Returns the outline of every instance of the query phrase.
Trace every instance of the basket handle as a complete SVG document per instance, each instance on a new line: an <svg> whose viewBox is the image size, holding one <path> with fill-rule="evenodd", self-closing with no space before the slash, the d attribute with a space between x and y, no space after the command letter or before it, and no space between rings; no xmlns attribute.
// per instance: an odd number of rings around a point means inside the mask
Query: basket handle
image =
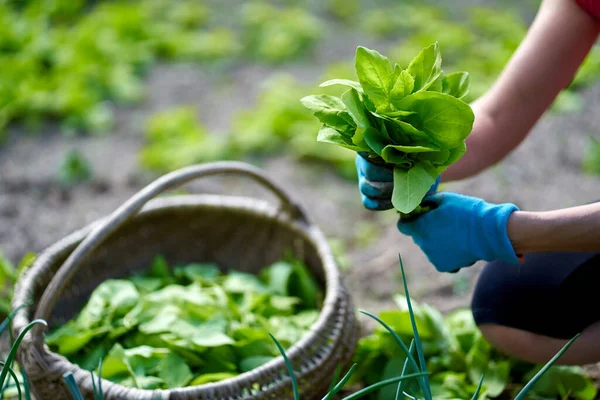
<svg viewBox="0 0 600 400"><path fill-rule="evenodd" d="M83 260L94 250L113 232L129 219L137 214L140 209L150 200L163 192L198 178L221 174L233 174L247 176L268 189L280 199L282 209L291 220L295 220L305 224L309 223L305 213L280 186L269 179L260 169L243 162L224 161L187 167L174 171L159 178L145 187L114 211L111 215L96 226L91 231L69 256L53 277L51 281L44 291L38 305L35 318L48 319L59 297L81 265ZM43 338L42 332L38 331L32 336ZM34 329L45 329L38 324ZM44 344L42 338L40 344Z"/></svg>

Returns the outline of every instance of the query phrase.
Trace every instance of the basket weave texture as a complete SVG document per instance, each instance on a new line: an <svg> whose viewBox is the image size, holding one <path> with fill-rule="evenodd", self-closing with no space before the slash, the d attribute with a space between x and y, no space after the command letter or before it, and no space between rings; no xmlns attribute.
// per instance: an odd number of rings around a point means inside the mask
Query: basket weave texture
<svg viewBox="0 0 600 400"><path fill-rule="evenodd" d="M288 250L306 263L324 290L324 302L318 319L307 334L286 352L294 368L303 400L322 398L331 383L336 366L348 367L354 353L358 337L358 325L351 300L324 236L318 228L309 222L301 208L278 186L267 178L262 171L245 163L233 162L221 162L189 167L167 174L149 185L125 203L111 215L67 236L42 252L32 267L26 271L16 284L13 308L26 304L15 316L12 328L15 335L36 317L47 320L51 328L56 327L73 317L80 311L94 289L106 279L123 278L146 268L157 254L162 254L170 265L194 262L213 262L223 267L255 273L262 267L279 260ZM291 384L282 356L232 379L198 386L167 390L144 390L129 388L103 379L102 386L106 400L207 399L293 399ZM71 370L85 399L93 399L93 388L90 374L60 355L53 352L44 344L44 326L38 326L27 334L19 349L18 360L28 375L33 395L40 400L71 399L70 395L62 375ZM216 174L234 174L249 177L272 191L281 200L279 205L254 198L218 195L190 195L153 198L159 193L198 178Z"/></svg>

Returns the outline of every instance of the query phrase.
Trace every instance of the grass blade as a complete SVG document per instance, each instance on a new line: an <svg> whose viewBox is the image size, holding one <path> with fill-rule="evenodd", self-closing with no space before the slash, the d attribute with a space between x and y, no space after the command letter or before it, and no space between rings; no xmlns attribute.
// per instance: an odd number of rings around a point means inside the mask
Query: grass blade
<svg viewBox="0 0 600 400"><path fill-rule="evenodd" d="M422 377L424 374L423 372L416 373L410 374L403 376L391 378L374 384L360 390L342 399L343 400L352 400L359 399L363 396L370 392L380 389L385 386L391 384L396 383L400 381L418 377Z"/></svg>
<svg viewBox="0 0 600 400"><path fill-rule="evenodd" d="M102 367L103 357L100 357L98 369L98 392L99 396L98 400L105 400L102 388Z"/></svg>
<svg viewBox="0 0 600 400"><path fill-rule="evenodd" d="M523 388L517 395L514 400L521 400L525 398L525 396L550 367L560 358L573 343L581 334L577 334L577 335L564 345L562 349L547 363L544 366Z"/></svg>
<svg viewBox="0 0 600 400"><path fill-rule="evenodd" d="M9 327L12 320L16 314L19 310L26 306L27 305L21 305L14 309L0 325L0 335ZM12 334L11 330L9 330L11 337L11 346L13 342L12 338Z"/></svg>
<svg viewBox="0 0 600 400"><path fill-rule="evenodd" d="M406 278L401 255L399 253L399 261L402 274L403 284L408 307L415 340L416 348L419 359L421 366L421 371L425 374L422 379L424 388L423 393L426 400L432 400L431 392L430 387L426 364L420 339L416 323L408 289Z"/></svg>
<svg viewBox="0 0 600 400"><path fill-rule="evenodd" d="M12 369L13 368L7 367L5 363L0 361L0 366L2 366L2 370L7 369L8 373L10 374L16 385L18 396L18 400L22 400L22 393L21 389L20 384L16 375ZM3 388L1 395L3 396L4 392Z"/></svg>
<svg viewBox="0 0 600 400"><path fill-rule="evenodd" d="M404 381L400 381L398 385L396 396L396 400L401 400L400 396L404 393L403 389ZM401 376L403 376L407 373L408 361L408 356L405 360L401 373ZM409 348L409 352L411 355L414 350L415 343L414 339L412 339Z"/></svg>
<svg viewBox="0 0 600 400"><path fill-rule="evenodd" d="M12 378L15 382L18 394L18 400L22 400L22 393L21 389L20 384L16 375L12 369L13 368L7 367L5 363L0 361L0 365L4 369L2 370L7 369ZM5 387L2 391L2 395L3 397Z"/></svg>
<svg viewBox="0 0 600 400"><path fill-rule="evenodd" d="M322 399L325 400L330 400L333 396L339 392L348 381L354 372L357 366L355 362L346 374L334 388L330 390L328 394Z"/></svg>
<svg viewBox="0 0 600 400"><path fill-rule="evenodd" d="M295 375L291 364L281 344L277 341L273 335L269 333L269 335L275 343L284 359L287 368L290 375L291 380L293 389L294 396L294 400L300 400L300 396L298 391L298 387Z"/></svg>
<svg viewBox="0 0 600 400"><path fill-rule="evenodd" d="M482 374L482 375L479 382L478 386L475 393L474 394L472 398L472 400L477 400L478 397L482 387L485 375L486 374Z"/></svg>
<svg viewBox="0 0 600 400"><path fill-rule="evenodd" d="M403 395L411 400L417 400L417 398L403 391L402 393Z"/></svg>
<svg viewBox="0 0 600 400"><path fill-rule="evenodd" d="M31 396L29 386L29 381L27 375L22 367L21 369L20 367L20 372L23 380L23 384L25 397L25 400L31 400Z"/></svg>
<svg viewBox="0 0 600 400"><path fill-rule="evenodd" d="M329 387L327 396L329 396L329 394L334 388L341 372L341 365L338 365L335 370L334 373L333 378Z"/></svg>
<svg viewBox="0 0 600 400"><path fill-rule="evenodd" d="M63 378L67 384L68 387L75 400L84 400L80 390L76 383L72 373L71 371L64 373Z"/></svg>
<svg viewBox="0 0 600 400"><path fill-rule="evenodd" d="M379 323L387 330L391 333L394 338L403 350L411 364L411 366L417 371L421 371L417 364L415 359L411 355L409 350L401 339L393 329L382 320L378 317L366 311L360 310L361 313L370 317L374 319Z"/></svg>
<svg viewBox="0 0 600 400"><path fill-rule="evenodd" d="M97 400L98 398L97 390L95 381L94 376L93 370L89 370L90 374L92 383L94 398L94 400Z"/></svg>
<svg viewBox="0 0 600 400"><path fill-rule="evenodd" d="M4 367L0 374L0 387L3 387L9 370L16 356L16 353L19 346L27 332L37 324L42 324L46 326L48 325L44 320L38 319L29 323L23 330L18 337L15 342L12 346L5 362L8 368Z"/></svg>

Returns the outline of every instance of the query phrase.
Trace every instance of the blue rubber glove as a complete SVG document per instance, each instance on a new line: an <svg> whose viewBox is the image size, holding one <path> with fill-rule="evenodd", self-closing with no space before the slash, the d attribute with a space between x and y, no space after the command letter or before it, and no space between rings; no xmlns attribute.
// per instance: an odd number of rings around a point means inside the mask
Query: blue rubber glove
<svg viewBox="0 0 600 400"><path fill-rule="evenodd" d="M438 271L443 272L455 272L464 267L470 266L480 260L501 260L511 264L519 265L519 261L507 234L507 223L511 213L518 210L517 206L509 203L497 205L488 203L481 199L448 192L444 192L427 196L424 201L426 205L431 205L433 209L420 216L415 220L408 222L402 220L397 223L399 231L412 237Z"/></svg>
<svg viewBox="0 0 600 400"><path fill-rule="evenodd" d="M358 153L356 157L356 166L358 174L358 179L359 189L364 207L370 210L388 210L393 208L391 200L393 189L393 172L392 168L385 165L378 165L371 162L366 159L366 155L362 153ZM440 181L439 177L429 190L428 194L432 194L436 191Z"/></svg>

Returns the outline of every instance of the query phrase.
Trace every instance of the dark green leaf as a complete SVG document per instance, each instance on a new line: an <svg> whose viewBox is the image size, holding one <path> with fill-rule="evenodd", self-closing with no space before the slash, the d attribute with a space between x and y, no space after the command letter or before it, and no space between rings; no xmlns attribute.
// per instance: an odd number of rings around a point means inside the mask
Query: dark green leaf
<svg viewBox="0 0 600 400"><path fill-rule="evenodd" d="M241 372L246 372L254 369L274 359L274 357L270 356L256 356L254 357L250 357L243 359L240 363L240 368Z"/></svg>

